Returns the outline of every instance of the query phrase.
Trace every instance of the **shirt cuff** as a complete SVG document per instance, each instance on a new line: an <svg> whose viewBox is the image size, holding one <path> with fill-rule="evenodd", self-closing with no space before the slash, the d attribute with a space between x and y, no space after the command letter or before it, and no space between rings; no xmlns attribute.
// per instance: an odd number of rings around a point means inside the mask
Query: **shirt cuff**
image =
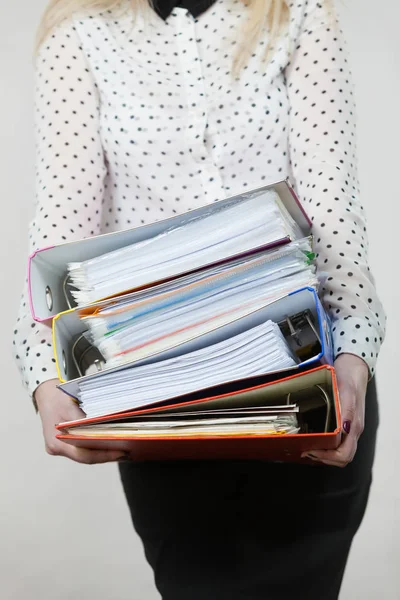
<svg viewBox="0 0 400 600"><path fill-rule="evenodd" d="M367 364L371 378L375 373L375 368L381 344L378 332L370 322L366 319L349 316L334 321L332 329L334 352L335 359L341 354L347 353L355 355L361 358Z"/></svg>

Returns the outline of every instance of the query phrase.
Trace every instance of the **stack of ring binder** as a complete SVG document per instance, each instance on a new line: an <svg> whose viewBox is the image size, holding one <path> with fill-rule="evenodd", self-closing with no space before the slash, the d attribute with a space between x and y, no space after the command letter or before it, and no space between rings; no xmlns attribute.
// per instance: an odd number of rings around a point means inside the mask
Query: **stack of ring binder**
<svg viewBox="0 0 400 600"><path fill-rule="evenodd" d="M300 460L302 452L320 448L336 448L340 442L341 421L329 319L319 298L311 232L311 224L289 184L284 181L232 197L158 223L39 250L30 258L29 279L32 314L37 321L52 319L54 352L62 390L80 405L87 417L78 421L58 424L59 438L68 443L94 448L107 447L125 449L133 460L208 459L234 459Z"/></svg>

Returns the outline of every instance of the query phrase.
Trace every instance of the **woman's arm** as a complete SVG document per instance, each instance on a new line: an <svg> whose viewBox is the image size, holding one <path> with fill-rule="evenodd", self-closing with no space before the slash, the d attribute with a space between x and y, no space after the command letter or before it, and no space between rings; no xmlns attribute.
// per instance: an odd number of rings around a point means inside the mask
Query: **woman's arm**
<svg viewBox="0 0 400 600"><path fill-rule="evenodd" d="M71 24L65 24L56 30L43 45L37 58L36 69L36 88L35 125L37 166L36 171L36 212L29 229L30 250L94 235L100 232L104 177L106 172L99 129L99 97L93 77L89 70L75 30ZM14 337L15 356L24 382L31 394L45 381L57 377L51 341L51 327L34 322L30 314L25 285Z"/></svg>
<svg viewBox="0 0 400 600"><path fill-rule="evenodd" d="M44 44L37 59L36 116L37 188L35 216L30 226L30 250L94 235L100 233L104 178L106 171L99 128L99 116L100 104L95 82L89 70L76 33L71 24L64 24L55 31ZM27 286L25 286L14 336L15 354L25 385L36 400L42 422L46 451L52 455L61 455L81 463L89 464L118 460L126 454L119 450L94 450L73 447L56 438L55 423L82 418L84 414L75 403L57 388L57 375L53 353L50 327L34 322L30 314L27 299Z"/></svg>
<svg viewBox="0 0 400 600"><path fill-rule="evenodd" d="M342 410L344 439L338 450L313 452L311 459L342 467L353 459L364 424L364 409L367 380L374 372L376 361L385 330L385 314L376 292L368 264L368 246L365 215L360 199L357 174L354 99L350 73L341 32L334 13L331 0L304 0L305 11L302 26L290 65L285 69L290 105L290 153L296 189L312 219L319 274L327 274L322 289L323 301L332 318L336 369Z"/></svg>
<svg viewBox="0 0 400 600"><path fill-rule="evenodd" d="M326 273L326 280L322 289L322 298L333 319L333 331L335 354L349 353L357 355L367 363L370 373L373 374L385 327L385 314L376 292L368 264L365 214L360 200L357 172L354 102L350 72L341 32L335 15L329 11L330 0L321 1L309 0L305 5L303 24L291 62L286 71L290 108L290 153L296 189L312 219L319 273Z"/></svg>

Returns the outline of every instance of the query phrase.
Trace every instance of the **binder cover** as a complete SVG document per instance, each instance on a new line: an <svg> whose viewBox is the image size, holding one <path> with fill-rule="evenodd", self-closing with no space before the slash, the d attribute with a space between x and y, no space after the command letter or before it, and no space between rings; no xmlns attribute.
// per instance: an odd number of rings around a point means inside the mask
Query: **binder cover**
<svg viewBox="0 0 400 600"><path fill-rule="evenodd" d="M341 440L341 418L339 398L334 368L326 364L301 374L292 375L283 379L221 395L212 396L199 399L115 415L60 424L56 427L60 432L58 438L74 445L89 448L108 448L125 450L130 453L129 458L134 461L169 460L270 460L301 462L301 454L306 451L337 448ZM107 435L94 439L79 434L79 426L103 423L170 412L203 410L223 407L262 406L272 405L284 395L318 385L324 386L332 404L332 410L328 431L319 433L305 433L264 436L260 435L223 437L214 436L172 437L148 437L116 439ZM69 433L65 433L65 428L69 428Z"/></svg>
<svg viewBox="0 0 400 600"><path fill-rule="evenodd" d="M111 369L106 368L101 372L85 377L90 378L101 377L102 373L119 371L130 367L153 363L187 353L218 342L229 330L229 335L237 334L269 319L277 323L289 316L309 310L313 318L320 342L316 353L297 365L292 369L308 368L322 364L333 364L333 347L328 317L314 288L308 287L290 293L261 309L250 313L228 324L165 351L147 357L134 363L127 364ZM61 383L60 388L74 398L79 399L79 383L83 378L78 376L74 359L72 354L73 342L77 335L85 329L84 325L74 310L65 313L54 320L53 324L54 338L54 349Z"/></svg>
<svg viewBox="0 0 400 600"><path fill-rule="evenodd" d="M131 229L101 235L37 250L30 256L28 270L28 286L32 316L37 321L45 321L52 318L59 313L65 311L69 308L65 295L65 279L67 272L67 264L71 262L80 262L152 237L161 233L172 226L182 225L195 215L202 216L211 206L205 206L165 220ZM239 198L245 198L255 193L272 189L276 191L285 207L298 224L303 232L305 237L309 235L311 230L311 223L287 181L283 181L241 194L241 195L221 200L214 203L216 207L227 206ZM263 248L275 247L291 241L289 236L267 245Z"/></svg>

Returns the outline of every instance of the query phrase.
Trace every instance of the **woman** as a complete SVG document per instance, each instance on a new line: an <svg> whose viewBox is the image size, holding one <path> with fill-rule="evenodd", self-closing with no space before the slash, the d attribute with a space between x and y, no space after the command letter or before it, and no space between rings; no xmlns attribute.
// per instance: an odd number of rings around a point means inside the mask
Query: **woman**
<svg viewBox="0 0 400 600"><path fill-rule="evenodd" d="M254 462L138 464L122 462L119 469L136 530L140 535L159 590L165 600L294 598L334 600L338 596L351 541L363 517L369 491L377 425L377 400L372 376L384 331L385 317L368 268L365 220L358 193L353 96L345 51L332 6L324 0L253 0L246 5L239 0L161 0L151 9L144 0L52 0L43 22L37 61L37 209L30 229L31 249L152 222L289 176L313 222L319 273L324 276L322 298L332 317L337 369L343 413L344 440L338 450L313 452L315 466ZM120 452L77 449L56 440L54 423L81 417L81 410L58 390L49 328L33 322L24 296L15 336L16 352L24 382L34 398L42 420L47 452L87 464L124 459Z"/></svg>

